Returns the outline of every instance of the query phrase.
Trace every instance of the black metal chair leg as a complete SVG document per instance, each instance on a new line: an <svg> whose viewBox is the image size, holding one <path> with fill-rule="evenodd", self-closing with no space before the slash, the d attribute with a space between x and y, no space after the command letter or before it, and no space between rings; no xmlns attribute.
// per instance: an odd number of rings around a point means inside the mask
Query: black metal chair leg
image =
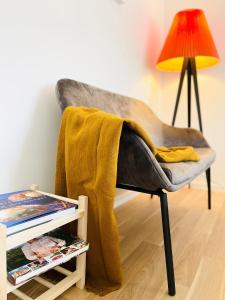
<svg viewBox="0 0 225 300"><path fill-rule="evenodd" d="M208 209L211 209L211 170L209 167L206 171L207 186L208 188Z"/></svg>
<svg viewBox="0 0 225 300"><path fill-rule="evenodd" d="M168 290L168 294L173 297L176 293L175 282L174 273L173 260L172 249L170 231L169 215L168 210L167 193L163 193L158 196L160 196L161 208L162 223L163 229L164 245L166 264L167 274Z"/></svg>

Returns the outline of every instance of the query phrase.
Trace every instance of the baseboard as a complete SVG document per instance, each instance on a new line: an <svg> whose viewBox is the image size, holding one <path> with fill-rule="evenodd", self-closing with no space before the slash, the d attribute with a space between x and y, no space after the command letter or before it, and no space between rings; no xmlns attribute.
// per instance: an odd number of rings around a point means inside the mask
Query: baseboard
<svg viewBox="0 0 225 300"><path fill-rule="evenodd" d="M118 207L135 198L135 197L140 193L131 191L125 190L124 190L118 194L115 199L114 208L118 208Z"/></svg>

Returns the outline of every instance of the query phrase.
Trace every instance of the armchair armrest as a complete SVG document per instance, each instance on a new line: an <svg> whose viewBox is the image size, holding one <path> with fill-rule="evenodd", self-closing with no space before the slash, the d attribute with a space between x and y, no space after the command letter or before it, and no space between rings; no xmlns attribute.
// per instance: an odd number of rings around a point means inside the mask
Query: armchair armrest
<svg viewBox="0 0 225 300"><path fill-rule="evenodd" d="M208 143L201 132L195 129L191 128L180 128L171 126L164 124L163 124L162 128L163 142L163 146L192 146L196 148L202 148L206 147L208 148L210 147Z"/></svg>
<svg viewBox="0 0 225 300"><path fill-rule="evenodd" d="M117 185L125 185L142 188L143 190L150 191L155 191L159 189L170 189L171 183L153 154L142 138L137 135L128 125L124 124L121 135L119 151L118 163L117 170Z"/></svg>

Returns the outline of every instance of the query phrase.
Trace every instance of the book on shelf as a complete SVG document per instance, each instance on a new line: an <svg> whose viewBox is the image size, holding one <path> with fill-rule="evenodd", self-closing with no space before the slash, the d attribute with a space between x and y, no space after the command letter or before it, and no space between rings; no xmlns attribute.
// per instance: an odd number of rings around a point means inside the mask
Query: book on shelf
<svg viewBox="0 0 225 300"><path fill-rule="evenodd" d="M58 265L62 264L66 262L72 258L77 256L89 250L89 245L86 241L79 238L75 236L67 234L60 228L57 229L39 237L31 240L22 245L11 250L7 251L7 265L8 279L13 285L17 285L43 273L53 268Z"/></svg>
<svg viewBox="0 0 225 300"><path fill-rule="evenodd" d="M77 205L64 201L56 199L52 196L48 196L36 191L28 190L24 190L0 195L0 223L7 225L7 235L12 234L25 229L47 222L51 220L71 214L75 213Z"/></svg>

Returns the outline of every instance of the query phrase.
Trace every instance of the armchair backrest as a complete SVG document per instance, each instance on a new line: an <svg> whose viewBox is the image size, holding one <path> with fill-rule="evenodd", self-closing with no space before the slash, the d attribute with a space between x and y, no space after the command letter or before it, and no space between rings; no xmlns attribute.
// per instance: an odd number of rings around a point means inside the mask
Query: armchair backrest
<svg viewBox="0 0 225 300"><path fill-rule="evenodd" d="M157 145L162 145L163 135L162 137L163 124L152 111L144 102L128 97L124 96L97 88L90 85L73 80L67 79L62 79L57 82L56 91L58 98L62 111L68 106L78 106L95 107L110 113L115 114L122 117L131 119L135 121L141 125L148 133L153 141Z"/></svg>

